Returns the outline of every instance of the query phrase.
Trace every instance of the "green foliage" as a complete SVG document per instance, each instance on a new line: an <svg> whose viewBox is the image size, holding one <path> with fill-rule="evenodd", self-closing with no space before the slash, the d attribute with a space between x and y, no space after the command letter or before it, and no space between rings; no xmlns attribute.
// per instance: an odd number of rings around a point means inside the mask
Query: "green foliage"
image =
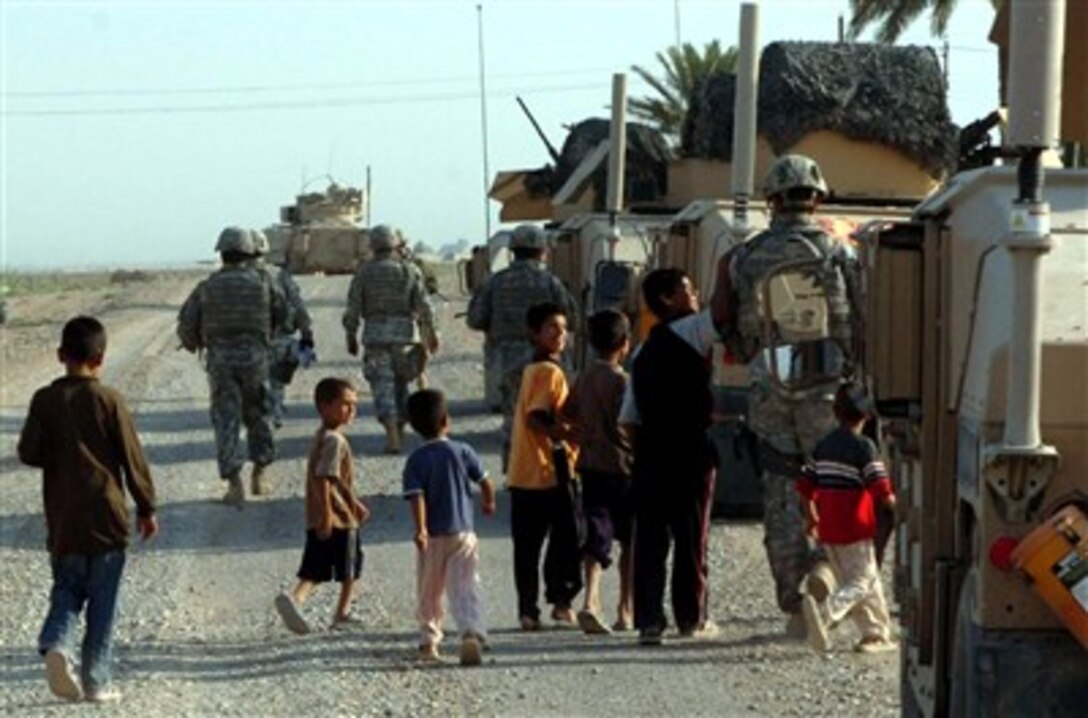
<svg viewBox="0 0 1088 718"><path fill-rule="evenodd" d="M855 40L870 24L881 23L876 35L877 42L894 43L909 24L926 11L930 12L931 33L936 36L945 35L950 18L959 0L849 0L852 14L849 26L849 36ZM993 7L998 8L1004 0L991 0Z"/></svg>
<svg viewBox="0 0 1088 718"><path fill-rule="evenodd" d="M14 296L53 293L76 290L95 290L110 286L110 272L32 272L4 271L0 276L0 285L5 296Z"/></svg>
<svg viewBox="0 0 1088 718"><path fill-rule="evenodd" d="M728 74L735 70L738 53L734 46L723 50L716 40L706 44L702 53L690 43L669 47L663 52L656 53L656 58L664 73L660 78L641 66L633 65L630 69L652 88L656 95L639 98L632 98L629 102L629 109L632 115L655 126L664 134L674 140L678 139L683 120L696 89L704 78L716 73Z"/></svg>

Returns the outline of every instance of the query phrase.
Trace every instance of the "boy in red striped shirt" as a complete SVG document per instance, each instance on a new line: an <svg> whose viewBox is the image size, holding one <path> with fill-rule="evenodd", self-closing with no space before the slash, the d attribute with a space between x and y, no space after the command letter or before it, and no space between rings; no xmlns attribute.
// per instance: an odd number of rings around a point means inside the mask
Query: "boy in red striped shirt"
<svg viewBox="0 0 1088 718"><path fill-rule="evenodd" d="M830 651L829 629L849 615L863 636L855 649L861 652L876 652L895 649L896 645L891 636L891 625L874 551L874 539L877 527L876 510L878 503L894 510L895 498L890 481L876 445L860 432L871 413L871 405L861 385L846 381L836 392L833 408L840 425L817 444L797 483L804 507L807 533L824 546L838 583L838 589L822 603L805 594L802 603L810 646L820 652Z"/></svg>

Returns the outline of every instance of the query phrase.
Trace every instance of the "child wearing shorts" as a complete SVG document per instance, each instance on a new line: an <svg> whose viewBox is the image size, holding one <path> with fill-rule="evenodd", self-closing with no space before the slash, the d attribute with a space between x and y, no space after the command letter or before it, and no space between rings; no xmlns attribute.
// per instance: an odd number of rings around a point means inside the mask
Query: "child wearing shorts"
<svg viewBox="0 0 1088 718"><path fill-rule="evenodd" d="M335 580L342 585L332 624L333 628L345 628L359 622L350 612L354 586L361 573L363 559L358 528L369 517L369 510L355 495L353 458L350 444L342 432L355 418L357 398L354 386L347 380L329 377L321 380L315 388L314 399L322 424L315 434L308 457L306 489L306 541L301 565L297 574L299 581L293 590L280 593L275 600L275 607L289 630L299 634L309 633L312 628L300 609L318 584Z"/></svg>

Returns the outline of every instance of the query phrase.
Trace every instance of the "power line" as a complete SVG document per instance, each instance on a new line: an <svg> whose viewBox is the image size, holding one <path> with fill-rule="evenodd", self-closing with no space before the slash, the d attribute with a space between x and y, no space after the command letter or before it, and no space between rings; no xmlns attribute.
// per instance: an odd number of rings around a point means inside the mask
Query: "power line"
<svg viewBox="0 0 1088 718"><path fill-rule="evenodd" d="M408 104L459 101L468 99L479 100L479 92L474 90L453 92L381 97L356 97L328 98L317 100L277 101L224 105L156 106L118 108L72 108L13 110L2 111L1 116L89 116L122 115L219 113L265 110L306 110L353 106ZM541 87L530 90L502 90L488 93L494 97L511 97L521 93L545 94L594 90L601 91L602 83L586 83L560 86Z"/></svg>
<svg viewBox="0 0 1088 718"><path fill-rule="evenodd" d="M404 86L477 82L477 78L468 76L452 76L424 79L351 81L353 82L267 85L214 86L164 89L154 88L118 88L83 90L72 89L48 90L6 91L2 96L9 98L43 99L48 98L133 96L176 96L230 94L248 94L272 92L288 92L394 86ZM614 68L585 68L581 69L544 71L531 73L503 74L490 75L491 79L502 80L595 74L600 75L612 72Z"/></svg>

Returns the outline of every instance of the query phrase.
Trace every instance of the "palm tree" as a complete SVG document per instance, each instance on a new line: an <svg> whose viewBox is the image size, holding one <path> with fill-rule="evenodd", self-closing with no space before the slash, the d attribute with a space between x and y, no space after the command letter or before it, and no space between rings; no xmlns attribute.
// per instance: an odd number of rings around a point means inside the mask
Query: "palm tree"
<svg viewBox="0 0 1088 718"><path fill-rule="evenodd" d="M875 38L880 42L893 43L910 23L927 10L931 13L931 31L933 35L940 36L944 35L951 15L959 0L850 0L852 16L850 21L849 34L855 40L867 26L877 22L882 23ZM990 0L996 10L1004 0Z"/></svg>
<svg viewBox="0 0 1088 718"><path fill-rule="evenodd" d="M664 70L663 78L655 77L649 70L637 65L631 67L632 71L655 91L658 95L631 99L628 106L632 114L655 125L662 133L674 140L679 138L680 129L694 92L704 78L717 73L727 74L735 70L738 52L734 46L722 50L718 40L707 43L701 54L691 43L670 47L663 52L656 53L656 58Z"/></svg>

